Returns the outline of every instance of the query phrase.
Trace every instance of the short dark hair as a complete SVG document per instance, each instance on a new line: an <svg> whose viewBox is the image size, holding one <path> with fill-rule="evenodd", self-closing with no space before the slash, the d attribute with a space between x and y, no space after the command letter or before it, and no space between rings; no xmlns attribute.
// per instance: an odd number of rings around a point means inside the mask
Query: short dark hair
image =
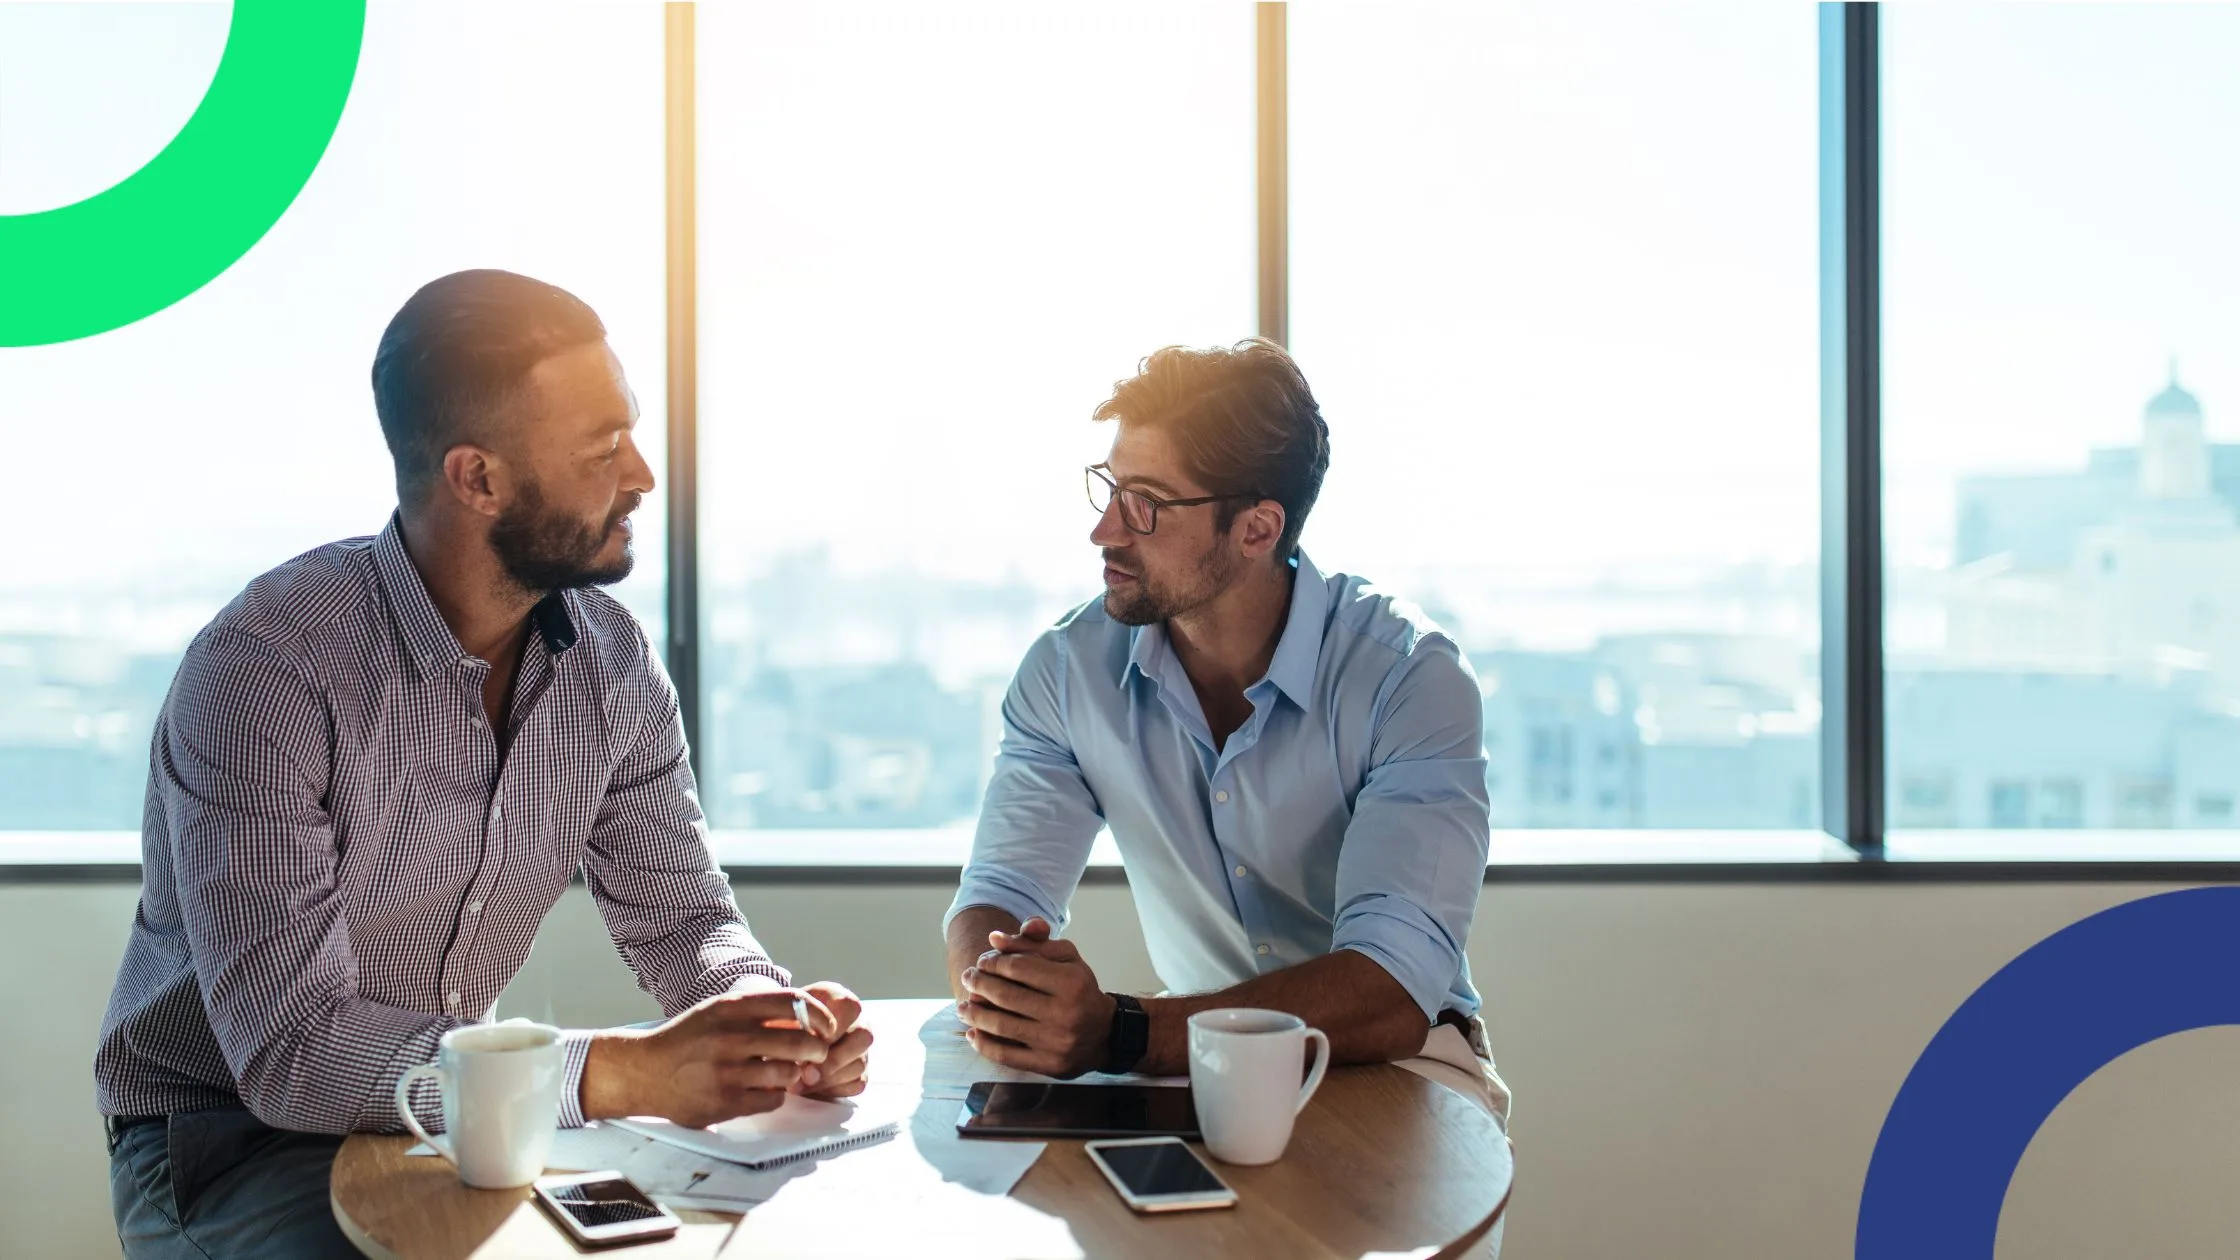
<svg viewBox="0 0 2240 1260"><path fill-rule="evenodd" d="M440 477L446 451L463 442L487 444L513 393L536 364L555 353L605 339L605 326L589 306L563 289L523 275L495 269L459 271L430 282L414 293L387 325L372 363L371 380L377 414L394 462L399 499L410 504Z"/></svg>
<svg viewBox="0 0 2240 1260"><path fill-rule="evenodd" d="M1250 338L1225 348L1163 347L1140 361L1138 375L1116 383L1112 395L1094 410L1095 421L1114 419L1156 427L1173 436L1186 466L1210 493L1271 499L1285 508L1285 527L1275 558L1290 559L1329 466L1329 432L1306 380L1289 353L1265 338ZM1225 531L1248 503L1240 498L1221 504L1216 527Z"/></svg>

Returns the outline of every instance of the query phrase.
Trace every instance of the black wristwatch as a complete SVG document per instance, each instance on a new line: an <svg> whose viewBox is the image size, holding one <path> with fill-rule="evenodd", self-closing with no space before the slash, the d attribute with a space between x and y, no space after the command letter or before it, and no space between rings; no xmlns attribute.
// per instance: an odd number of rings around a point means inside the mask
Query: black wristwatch
<svg viewBox="0 0 2240 1260"><path fill-rule="evenodd" d="M1148 1048L1149 1020L1142 1004L1137 998L1123 994L1111 993L1115 1006L1109 1037L1107 1057L1103 1070L1109 1073L1124 1073L1132 1071L1143 1058Z"/></svg>

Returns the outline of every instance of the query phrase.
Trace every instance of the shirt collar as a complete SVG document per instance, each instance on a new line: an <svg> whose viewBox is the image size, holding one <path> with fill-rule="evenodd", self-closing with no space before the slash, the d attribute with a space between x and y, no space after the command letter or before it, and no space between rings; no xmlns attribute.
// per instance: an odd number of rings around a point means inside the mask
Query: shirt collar
<svg viewBox="0 0 2240 1260"><path fill-rule="evenodd" d="M542 599L532 611L532 616L549 652L556 657L573 647L579 637L569 604L569 591L555 590Z"/></svg>
<svg viewBox="0 0 2240 1260"><path fill-rule="evenodd" d="M1297 555L1290 605L1283 631L1265 677L1302 709L1310 709L1313 682L1317 671L1329 601L1326 582L1302 550ZM1131 628L1131 646L1123 682L1129 670L1155 681L1172 654L1163 622Z"/></svg>
<svg viewBox="0 0 2240 1260"><path fill-rule="evenodd" d="M1312 687L1317 671L1329 604L1327 584L1303 551L1296 552L1296 564L1288 618L1265 677L1302 709L1311 710Z"/></svg>
<svg viewBox="0 0 2240 1260"><path fill-rule="evenodd" d="M379 578L409 654L424 675L439 674L455 666L466 655L456 637L433 604L420 575L405 546L401 530L401 519L395 512L375 541L373 549Z"/></svg>
<svg viewBox="0 0 2240 1260"><path fill-rule="evenodd" d="M410 655L424 676L448 671L466 656L465 651L432 602L424 582L403 541L400 516L394 513L374 542L373 549L378 576ZM532 609L531 619L548 650L556 657L573 646L579 637L564 591L553 591Z"/></svg>

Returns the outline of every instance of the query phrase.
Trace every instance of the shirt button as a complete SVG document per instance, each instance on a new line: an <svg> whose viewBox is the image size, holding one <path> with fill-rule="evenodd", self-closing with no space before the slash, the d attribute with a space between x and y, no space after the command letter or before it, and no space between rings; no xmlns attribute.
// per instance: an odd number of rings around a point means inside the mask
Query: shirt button
<svg viewBox="0 0 2240 1260"><path fill-rule="evenodd" d="M451 991L446 998L446 1004L448 1008L455 1010L460 1006L461 996L458 991ZM1262 952L1265 952L1265 947L1262 947Z"/></svg>
<svg viewBox="0 0 2240 1260"><path fill-rule="evenodd" d="M1229 794L1225 790L1221 791L1217 791L1215 795L1215 799L1217 803L1226 803L1229 798Z"/></svg>
<svg viewBox="0 0 2240 1260"><path fill-rule="evenodd" d="M478 915L482 907L483 903L478 900L469 903L465 908L468 915Z"/></svg>
<svg viewBox="0 0 2240 1260"><path fill-rule="evenodd" d="M1256 954L1264 956L1271 954L1271 949L1269 945L1265 944L1261 944L1256 947Z"/></svg>
<svg viewBox="0 0 2240 1260"><path fill-rule="evenodd" d="M1247 867L1243 865L1239 865L1234 868L1234 874L1241 879L1247 875Z"/></svg>
<svg viewBox="0 0 2240 1260"><path fill-rule="evenodd" d="M484 728L486 724L484 719L481 715L477 714L470 717L470 725L475 729L479 730Z"/></svg>

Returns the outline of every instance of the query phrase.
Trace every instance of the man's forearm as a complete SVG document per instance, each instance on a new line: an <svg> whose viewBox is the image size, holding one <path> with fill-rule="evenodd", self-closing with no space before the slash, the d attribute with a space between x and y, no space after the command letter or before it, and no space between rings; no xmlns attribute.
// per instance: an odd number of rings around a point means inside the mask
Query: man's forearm
<svg viewBox="0 0 2240 1260"><path fill-rule="evenodd" d="M1143 999L1151 1027L1147 1050L1136 1070L1149 1075L1179 1075L1188 1072L1187 1019L1198 1011L1238 1006L1277 1010L1295 1014L1330 1037L1332 1060L1338 1064L1388 1062L1419 1053L1430 1025L1404 987L1376 961L1353 949L1343 950L1212 993Z"/></svg>
<svg viewBox="0 0 2240 1260"><path fill-rule="evenodd" d="M976 905L961 910L946 928L947 971L953 994L960 1001L966 996L960 978L961 973L989 949L989 934L994 931L1018 933L1021 922L1008 912L990 906Z"/></svg>

